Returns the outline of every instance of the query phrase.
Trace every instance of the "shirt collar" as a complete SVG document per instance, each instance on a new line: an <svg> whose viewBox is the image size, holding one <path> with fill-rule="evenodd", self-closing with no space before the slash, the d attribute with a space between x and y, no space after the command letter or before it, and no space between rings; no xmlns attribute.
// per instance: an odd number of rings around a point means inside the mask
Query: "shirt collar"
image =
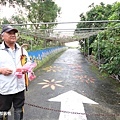
<svg viewBox="0 0 120 120"><path fill-rule="evenodd" d="M0 46L0 49L8 49L9 47L5 44L4 40ZM19 49L20 47L16 42L15 47L15 49Z"/></svg>

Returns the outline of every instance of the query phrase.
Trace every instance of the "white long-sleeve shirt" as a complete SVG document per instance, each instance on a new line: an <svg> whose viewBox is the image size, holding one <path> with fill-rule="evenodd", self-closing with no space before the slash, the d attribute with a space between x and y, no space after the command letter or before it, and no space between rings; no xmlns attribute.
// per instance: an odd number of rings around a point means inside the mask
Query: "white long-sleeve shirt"
<svg viewBox="0 0 120 120"><path fill-rule="evenodd" d="M6 48L4 42L2 42L2 44L0 46L0 68L8 68L12 70L13 71L12 74L11 74L8 76L6 76L2 74L0 74L0 94L5 95L14 94L24 90L25 88L25 82L24 76L23 74L22 78L18 79L16 75L15 76L15 72L17 68L21 68L22 67L21 63L21 59L22 51L21 53L21 48L16 42L16 49L12 50L11 48ZM27 51L24 48L23 50L23 54L27 56L27 61L30 61Z"/></svg>

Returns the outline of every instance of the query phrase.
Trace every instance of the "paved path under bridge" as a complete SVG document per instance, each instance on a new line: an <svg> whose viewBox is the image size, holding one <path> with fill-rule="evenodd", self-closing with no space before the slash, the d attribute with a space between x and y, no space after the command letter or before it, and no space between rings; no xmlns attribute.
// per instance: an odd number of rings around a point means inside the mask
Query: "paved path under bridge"
<svg viewBox="0 0 120 120"><path fill-rule="evenodd" d="M114 80L103 75L99 73L95 67L91 66L91 64L87 62L83 55L81 54L79 50L75 49L68 49L58 58L53 62L47 63L41 68L36 71L37 78L29 84L29 89L26 93L26 99L24 109L24 120L120 120L120 83L116 80ZM10 116L9 120L13 120L13 110L12 112L12 116Z"/></svg>

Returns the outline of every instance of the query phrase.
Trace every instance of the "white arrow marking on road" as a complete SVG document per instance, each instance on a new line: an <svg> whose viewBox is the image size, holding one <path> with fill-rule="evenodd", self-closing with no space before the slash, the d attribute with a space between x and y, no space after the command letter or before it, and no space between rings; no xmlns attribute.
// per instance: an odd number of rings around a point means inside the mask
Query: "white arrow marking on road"
<svg viewBox="0 0 120 120"><path fill-rule="evenodd" d="M87 120L87 117L86 117L84 108L83 103L95 104L99 104L90 99L82 95L77 93L77 92L70 90L72 91L69 91L60 95L59 95L56 97L49 99L49 101L61 102L61 111L67 111L71 112L84 113L82 114L74 114L61 112L59 118L59 120Z"/></svg>

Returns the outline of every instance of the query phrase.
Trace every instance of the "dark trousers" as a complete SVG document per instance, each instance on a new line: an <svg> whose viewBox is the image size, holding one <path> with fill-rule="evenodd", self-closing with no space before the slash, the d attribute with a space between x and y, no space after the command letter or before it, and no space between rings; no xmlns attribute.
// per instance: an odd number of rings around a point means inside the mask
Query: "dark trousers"
<svg viewBox="0 0 120 120"><path fill-rule="evenodd" d="M0 93L0 111L9 111L11 109L12 103L14 108L14 109L21 108L23 107L25 98L24 91L14 94L8 95L1 95Z"/></svg>
<svg viewBox="0 0 120 120"><path fill-rule="evenodd" d="M24 105L25 96L24 91L14 94L8 95L1 95L0 93L0 112L8 112L11 108L13 104L14 112L16 113L16 111L21 111L21 113ZM21 114L20 112L19 114ZM14 115L16 116L16 114Z"/></svg>

